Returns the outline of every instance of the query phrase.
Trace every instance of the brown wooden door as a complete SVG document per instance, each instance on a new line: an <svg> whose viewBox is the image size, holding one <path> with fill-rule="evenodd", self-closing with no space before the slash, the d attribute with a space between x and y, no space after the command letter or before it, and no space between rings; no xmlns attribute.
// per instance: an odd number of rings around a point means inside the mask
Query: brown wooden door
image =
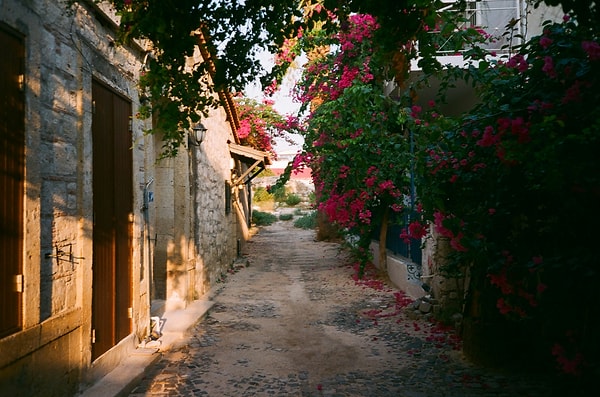
<svg viewBox="0 0 600 397"><path fill-rule="evenodd" d="M0 24L0 48L3 53L0 57L0 338L20 330L22 323L22 292L23 278L22 274L23 256L24 147L24 96L23 81L24 59L24 46L21 38L3 29Z"/></svg>
<svg viewBox="0 0 600 397"><path fill-rule="evenodd" d="M112 91L101 83L94 81L92 87L93 113L92 125L93 145L93 202L94 218L93 241L93 284L92 321L93 335L92 358L95 359L115 345L131 332L131 321L130 317L132 278L132 216L133 212L132 139L130 128L131 110L130 102Z"/></svg>

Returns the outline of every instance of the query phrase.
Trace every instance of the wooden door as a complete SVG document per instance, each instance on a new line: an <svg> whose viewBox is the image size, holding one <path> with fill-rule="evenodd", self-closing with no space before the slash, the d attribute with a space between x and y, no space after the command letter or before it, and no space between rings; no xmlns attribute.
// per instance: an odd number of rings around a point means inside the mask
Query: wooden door
<svg viewBox="0 0 600 397"><path fill-rule="evenodd" d="M93 146L93 207L94 213L93 246L93 284L92 321L93 337L92 355L94 360L115 345L131 332L132 244L133 191L132 160L132 139L130 127L131 113L131 103L102 84L94 80L92 88L93 112L92 124Z"/></svg>
<svg viewBox="0 0 600 397"><path fill-rule="evenodd" d="M0 26L0 48L4 54L0 58L0 252L0 338L20 330L22 325L22 301L23 279L22 271L23 261L24 163L25 126L24 121L24 46L22 38Z"/></svg>

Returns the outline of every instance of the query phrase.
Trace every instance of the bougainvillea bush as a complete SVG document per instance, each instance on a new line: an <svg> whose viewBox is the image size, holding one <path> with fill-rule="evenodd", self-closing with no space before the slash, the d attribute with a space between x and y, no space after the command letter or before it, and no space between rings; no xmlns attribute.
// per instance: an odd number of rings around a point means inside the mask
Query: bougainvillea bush
<svg viewBox="0 0 600 397"><path fill-rule="evenodd" d="M471 282L467 313L495 328L508 318L522 339L509 343L532 350L555 364L563 373L577 378L586 373L598 371L598 306L594 292L599 282L600 253L597 249L600 195L600 46L597 33L566 17L562 23L545 23L542 36L532 38L507 58L492 58L483 51L472 51L477 58L470 68L449 71L449 79L459 77L473 83L482 101L463 117L451 119L439 115L435 109L411 109L410 122L419 142L418 190L424 217L437 232L449 241L453 254L446 270L470 275ZM497 344L508 345L509 335L499 331Z"/></svg>
<svg viewBox="0 0 600 397"><path fill-rule="evenodd" d="M398 121L399 104L383 94L381 83L374 77L382 71L373 58L374 48L372 37L379 26L373 16L356 14L349 17L339 33L325 40L319 36L319 45L332 49L326 55L312 60L306 67L298 89L298 96L301 102L312 109L308 118L305 136L304 153L296 157L296 166L308 165L312 169L319 210L326 214L329 220L338 225L353 242L352 246L360 264L359 273L363 271L370 258L369 247L373 228L384 220L402 212L405 204L408 182L407 166L409 159L408 143L402 127Z"/></svg>
<svg viewBox="0 0 600 397"><path fill-rule="evenodd" d="M301 130L301 126L297 118L293 116L284 116L277 112L273 107L274 103L270 100L266 100L259 102L253 99L242 97L236 97L236 107L238 114L240 124L237 133L241 144L265 152L270 153L273 158L277 157L274 147L276 138L290 141L290 134L297 134Z"/></svg>
<svg viewBox="0 0 600 397"><path fill-rule="evenodd" d="M401 86L406 80L411 60L417 57L415 41L419 41L420 66L426 71L441 67L434 57L435 37L428 28L435 26L445 32L453 32L458 25L459 13L444 11L440 2L419 0L415 1L381 2L377 1L343 2L326 1L306 10L329 18L288 41L278 61L289 64L298 54L305 53L309 59L297 88L297 98L309 112L304 139L304 150L286 170L283 180L295 169L308 165L312 169L319 211L346 234L357 257L359 273L363 272L370 259L369 244L378 227L380 241L386 241L387 224L402 222L405 212L412 210L409 166L411 165L410 136L401 116L402 104L384 93L384 85L395 82ZM455 34L461 41L469 39L474 30L466 29ZM381 244L379 253L380 263L385 264L385 245Z"/></svg>

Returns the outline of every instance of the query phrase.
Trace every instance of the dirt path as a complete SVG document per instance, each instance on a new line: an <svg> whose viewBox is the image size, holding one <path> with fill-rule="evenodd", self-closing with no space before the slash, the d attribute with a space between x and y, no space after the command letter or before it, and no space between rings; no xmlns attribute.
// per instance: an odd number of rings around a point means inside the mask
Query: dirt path
<svg viewBox="0 0 600 397"><path fill-rule="evenodd" d="M207 317L196 325L185 342L166 353L131 396L322 396L403 396L407 397L444 396L548 396L548 390L534 380L504 376L471 366L462 359L457 338L437 325L421 320L408 320L401 307L407 303L402 294L380 281L371 279L357 284L352 278L353 271L347 264L347 259L336 243L314 242L314 232L293 228L290 222L279 222L262 230L249 245L247 256L249 266L236 269L217 289L214 298L215 303Z"/></svg>

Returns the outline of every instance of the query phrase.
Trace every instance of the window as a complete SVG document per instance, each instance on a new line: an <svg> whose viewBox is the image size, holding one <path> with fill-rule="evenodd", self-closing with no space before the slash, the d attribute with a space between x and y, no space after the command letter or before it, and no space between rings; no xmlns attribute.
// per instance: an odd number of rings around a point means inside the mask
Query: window
<svg viewBox="0 0 600 397"><path fill-rule="evenodd" d="M232 187L229 181L225 181L225 212L227 215L231 213L232 197Z"/></svg>

